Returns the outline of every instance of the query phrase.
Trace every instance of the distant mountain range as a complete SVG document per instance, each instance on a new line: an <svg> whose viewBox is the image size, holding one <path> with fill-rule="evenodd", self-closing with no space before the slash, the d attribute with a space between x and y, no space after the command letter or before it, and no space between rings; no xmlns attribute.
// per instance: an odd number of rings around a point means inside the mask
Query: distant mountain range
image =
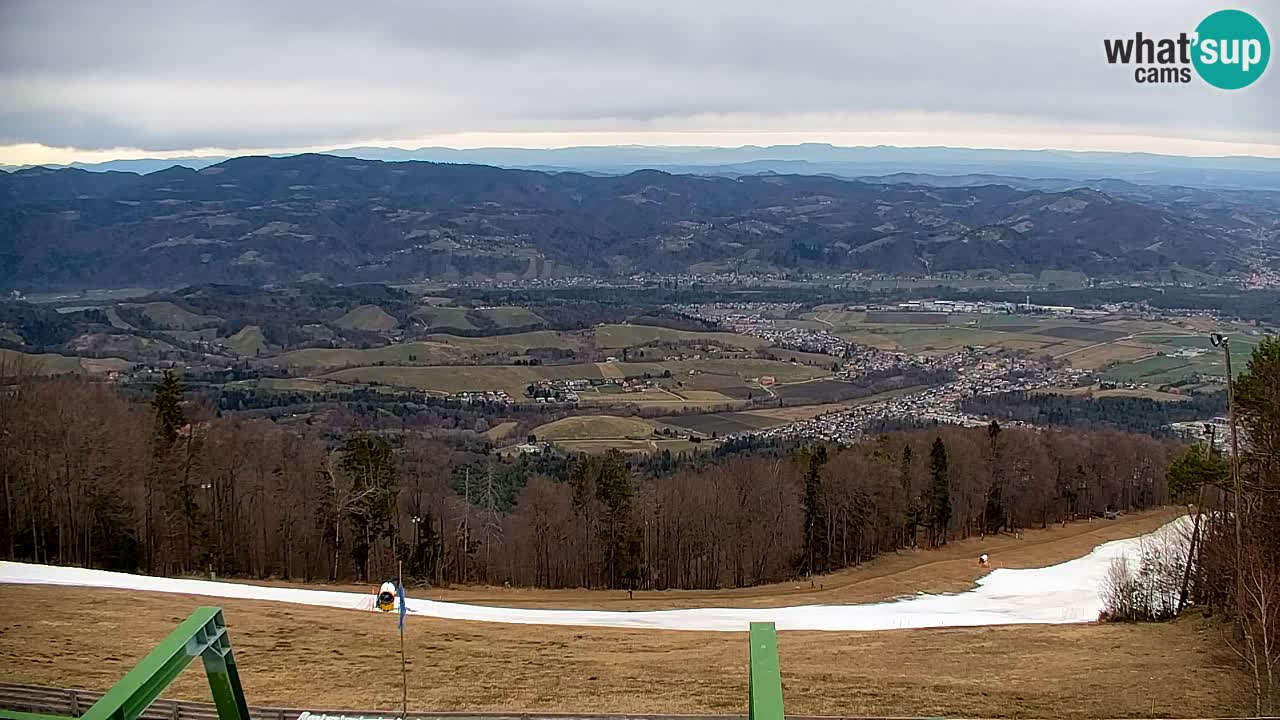
<svg viewBox="0 0 1280 720"><path fill-rule="evenodd" d="M944 147L841 147L815 143L777 146L697 147L603 146L544 149L498 148L464 149L429 147L410 149L367 147L333 149L325 154L374 160L482 164L508 168L616 174L652 169L679 174L749 175L765 173L827 175L849 178L906 173L948 176L977 174L1037 179L1052 178L1075 182L1111 179L1146 185L1169 185L1216 189L1253 189L1280 190L1280 159L1252 157L1186 157L1139 153L1080 152L950 148ZM211 157L123 160L69 166L87 170L148 173L178 165L198 170L231 158Z"/></svg>
<svg viewBox="0 0 1280 720"><path fill-rule="evenodd" d="M470 277L547 278L581 274L623 276L637 272L788 271L872 271L915 274L980 270L1008 273L1071 270L1097 277L1207 278L1243 270L1258 247L1275 245L1280 227L1280 193L1215 191L1137 185L1113 180L1110 193L1061 181L992 182L903 175L867 182L812 175L679 176L648 169L618 176L515 170L476 165L375 161L323 155L237 158L198 170L178 166L149 174L34 168L0 175L0 287L29 290L213 282L257 284L311 280L338 282Z"/></svg>

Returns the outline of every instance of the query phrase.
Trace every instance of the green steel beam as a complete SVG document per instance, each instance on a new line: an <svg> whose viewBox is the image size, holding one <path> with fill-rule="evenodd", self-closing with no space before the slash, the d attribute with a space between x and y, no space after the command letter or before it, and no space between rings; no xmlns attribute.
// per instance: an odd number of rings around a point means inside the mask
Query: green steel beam
<svg viewBox="0 0 1280 720"><path fill-rule="evenodd" d="M220 720L250 720L221 610L215 607L203 607L198 609L81 716L85 720L135 720L195 658L202 658ZM12 720L51 720L58 717L0 711L0 717Z"/></svg>
<svg viewBox="0 0 1280 720"><path fill-rule="evenodd" d="M760 623L754 622L750 624L749 699L749 720L784 720L783 701L775 624L768 622Z"/></svg>

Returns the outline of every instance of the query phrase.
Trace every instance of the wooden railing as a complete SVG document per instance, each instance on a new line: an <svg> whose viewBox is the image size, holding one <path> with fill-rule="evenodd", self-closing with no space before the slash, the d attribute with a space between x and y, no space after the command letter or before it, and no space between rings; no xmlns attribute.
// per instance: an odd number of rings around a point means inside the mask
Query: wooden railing
<svg viewBox="0 0 1280 720"><path fill-rule="evenodd" d="M7 710L78 717L103 696L102 692L79 689L65 689L0 682L0 710ZM444 720L746 720L740 715L665 715L566 713L523 713L411 712L406 717L416 720L430 720L438 718ZM162 699L155 700L141 716L142 720L219 720L213 703ZM396 718L400 717L399 710L306 709L286 708L250 705L251 720L297 720L305 712L315 715ZM806 720L793 715L793 720Z"/></svg>

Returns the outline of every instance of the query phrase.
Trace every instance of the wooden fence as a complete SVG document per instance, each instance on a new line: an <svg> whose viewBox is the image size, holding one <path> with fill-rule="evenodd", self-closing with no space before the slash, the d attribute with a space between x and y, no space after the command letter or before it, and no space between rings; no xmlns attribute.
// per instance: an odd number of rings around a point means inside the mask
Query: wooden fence
<svg viewBox="0 0 1280 720"><path fill-rule="evenodd" d="M0 682L0 709L77 717L103 696L102 692L78 689L65 689ZM445 712L411 712L406 716L413 720L709 720L746 720L742 715L665 715L564 713L491 713ZM214 705L208 703L162 699L155 700L141 716L145 720L219 720ZM251 720L297 720L305 711L315 715L397 718L401 716L399 710L305 709L271 707L250 705ZM791 720L819 720L814 718L791 716Z"/></svg>

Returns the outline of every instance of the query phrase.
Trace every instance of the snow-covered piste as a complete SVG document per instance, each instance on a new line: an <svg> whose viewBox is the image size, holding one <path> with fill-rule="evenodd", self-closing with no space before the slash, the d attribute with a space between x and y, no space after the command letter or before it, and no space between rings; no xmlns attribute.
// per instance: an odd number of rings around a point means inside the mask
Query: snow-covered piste
<svg viewBox="0 0 1280 720"><path fill-rule="evenodd" d="M886 602L845 605L809 605L773 608L708 608L647 611L605 611L492 607L409 598L405 604L411 614L433 618L504 623L702 631L746 631L750 622L771 621L781 630L853 631L1016 624L1061 624L1096 621L1102 606L1099 591L1108 568L1115 557L1135 558L1147 537L1182 535L1190 520L1184 516L1146 536L1104 543L1084 557L1040 569L996 569L977 581L977 588L956 594L922 595ZM371 607L369 594L145 576L75 568L8 562L0 562L0 583L62 585L198 595L211 597L271 601L367 611Z"/></svg>

